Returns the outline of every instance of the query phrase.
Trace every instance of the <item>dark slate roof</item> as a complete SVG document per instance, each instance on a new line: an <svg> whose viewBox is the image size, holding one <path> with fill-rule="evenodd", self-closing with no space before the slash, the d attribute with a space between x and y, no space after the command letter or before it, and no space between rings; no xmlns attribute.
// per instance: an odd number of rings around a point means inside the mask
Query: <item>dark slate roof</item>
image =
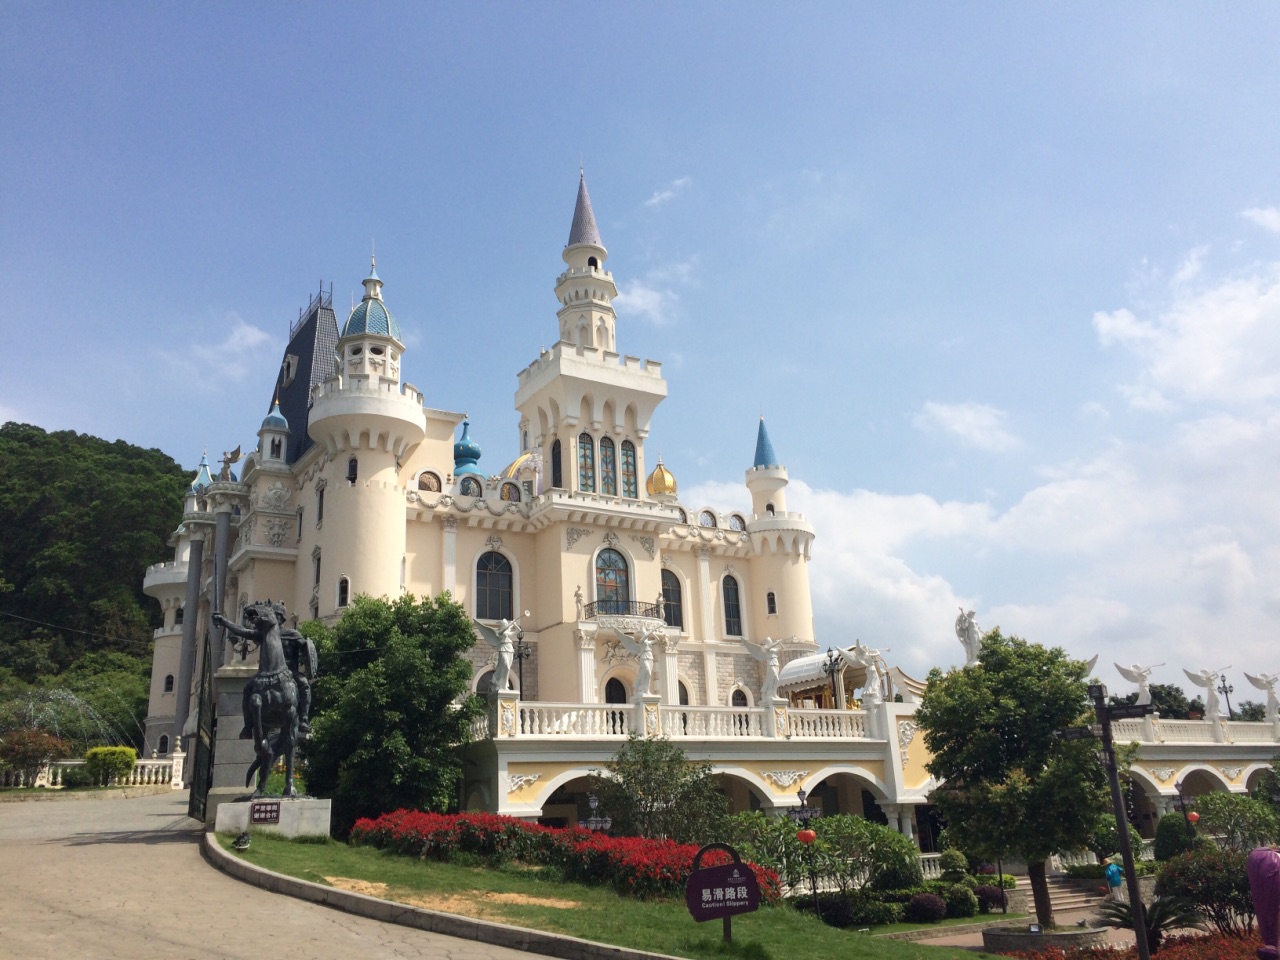
<svg viewBox="0 0 1280 960"><path fill-rule="evenodd" d="M284 354L298 357L297 371L289 385L284 383L285 366L282 362L276 385L278 391L280 411L288 422L290 431L286 447L286 462L292 464L314 443L308 435L311 387L334 375L335 353L339 337L337 319L332 304L332 289L326 292L322 289L320 295L312 297L303 317L291 329L290 340ZM273 388L271 407L275 402L276 393Z"/></svg>
<svg viewBox="0 0 1280 960"><path fill-rule="evenodd" d="M567 246L578 244L588 244L603 247L592 209L590 199L585 182L585 176L583 172L580 176L580 181L570 234Z"/></svg>

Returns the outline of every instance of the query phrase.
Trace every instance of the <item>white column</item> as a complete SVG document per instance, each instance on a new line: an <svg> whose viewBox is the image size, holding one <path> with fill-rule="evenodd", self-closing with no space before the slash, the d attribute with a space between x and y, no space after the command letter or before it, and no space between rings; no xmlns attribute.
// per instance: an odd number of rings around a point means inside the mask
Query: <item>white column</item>
<svg viewBox="0 0 1280 960"><path fill-rule="evenodd" d="M444 532L442 540L442 589L448 590L455 599L459 594L457 580L456 557L456 541L457 521L456 517L445 517L443 521Z"/></svg>
<svg viewBox="0 0 1280 960"><path fill-rule="evenodd" d="M677 637L663 637L663 663L661 681L661 687L662 701L668 704L679 704Z"/></svg>
<svg viewBox="0 0 1280 960"><path fill-rule="evenodd" d="M706 705L719 705L714 653L709 646L716 634L714 628L714 614L715 598L712 591L709 568L710 548L703 546L698 548L698 564L701 631L704 648L705 700Z"/></svg>
<svg viewBox="0 0 1280 960"><path fill-rule="evenodd" d="M578 652L579 698L580 703L594 703L599 702L596 691L595 635L579 629L575 634Z"/></svg>

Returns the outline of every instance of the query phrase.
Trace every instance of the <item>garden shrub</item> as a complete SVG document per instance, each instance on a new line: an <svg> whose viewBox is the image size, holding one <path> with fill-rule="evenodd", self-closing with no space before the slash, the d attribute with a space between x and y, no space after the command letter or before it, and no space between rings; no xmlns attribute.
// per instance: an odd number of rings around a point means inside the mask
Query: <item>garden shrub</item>
<svg viewBox="0 0 1280 960"><path fill-rule="evenodd" d="M871 889L879 891L901 890L920 886L923 882L923 876L918 856L912 856L896 863L882 865L873 875L870 882Z"/></svg>
<svg viewBox="0 0 1280 960"><path fill-rule="evenodd" d="M948 887L943 895L946 907L946 916L950 918L962 918L973 917L978 912L979 902L973 890L968 885L957 883Z"/></svg>
<svg viewBox="0 0 1280 960"><path fill-rule="evenodd" d="M133 747L93 747L85 753L85 768L96 783L103 786L109 785L115 780L124 778L131 774L137 761L137 752Z"/></svg>
<svg viewBox="0 0 1280 960"><path fill-rule="evenodd" d="M877 898L863 895L850 898L853 920L851 926L863 927L888 925L900 922L903 917L903 905L884 901Z"/></svg>
<svg viewBox="0 0 1280 960"><path fill-rule="evenodd" d="M61 784L64 789L84 788L93 785L93 778L84 765L63 768L61 778Z"/></svg>
<svg viewBox="0 0 1280 960"><path fill-rule="evenodd" d="M52 761L70 756L70 746L66 741L41 729L32 727L10 730L0 738L0 762L23 772L26 781L29 785L33 784L41 769Z"/></svg>
<svg viewBox="0 0 1280 960"><path fill-rule="evenodd" d="M903 916L902 905L883 902L876 897L860 893L850 895L837 892L819 894L819 905L823 923L838 928L881 926L899 922ZM794 908L804 912L813 912L813 899L810 895L801 896L797 895L790 900Z"/></svg>
<svg viewBox="0 0 1280 960"><path fill-rule="evenodd" d="M905 907L903 915L905 920L915 923L935 923L945 918L947 914L947 905L943 898L933 894L923 893L914 896Z"/></svg>
<svg viewBox="0 0 1280 960"><path fill-rule="evenodd" d="M1158 897L1184 898L1194 904L1206 919L1221 933L1228 936L1243 936L1253 929L1254 909L1247 874L1247 854L1223 850L1212 844L1206 844L1174 857L1163 865L1157 878L1155 892Z"/></svg>
<svg viewBox="0 0 1280 960"><path fill-rule="evenodd" d="M1067 866L1066 871L1067 875L1075 879L1100 880L1105 880L1105 864L1099 863L1097 864L1082 864ZM1136 876L1149 875L1155 873L1159 867L1159 862L1148 860L1139 860L1134 863Z"/></svg>
<svg viewBox="0 0 1280 960"><path fill-rule="evenodd" d="M1164 862L1196 846L1198 839L1185 817L1179 813L1168 813L1161 817L1157 824L1154 840L1154 856L1156 861Z"/></svg>
<svg viewBox="0 0 1280 960"><path fill-rule="evenodd" d="M968 860L964 853L956 849L947 849L940 854L939 864L941 871L941 879L952 884L960 882L963 877L968 875Z"/></svg>
<svg viewBox="0 0 1280 960"><path fill-rule="evenodd" d="M996 909L1005 907L1007 902L1006 894L1000 887L989 884L981 884L974 891L980 913L987 914Z"/></svg>

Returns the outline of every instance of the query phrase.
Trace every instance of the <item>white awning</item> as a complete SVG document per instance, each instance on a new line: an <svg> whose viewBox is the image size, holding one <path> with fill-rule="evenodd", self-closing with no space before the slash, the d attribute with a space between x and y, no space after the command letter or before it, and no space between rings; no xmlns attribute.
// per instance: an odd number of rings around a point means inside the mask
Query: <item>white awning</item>
<svg viewBox="0 0 1280 960"><path fill-rule="evenodd" d="M826 652L819 654L812 654L792 660L782 667L779 673L779 692L788 693L830 684L830 677L824 672L827 656ZM844 657L838 674L847 688L859 688L865 685L867 672L865 666L852 664Z"/></svg>

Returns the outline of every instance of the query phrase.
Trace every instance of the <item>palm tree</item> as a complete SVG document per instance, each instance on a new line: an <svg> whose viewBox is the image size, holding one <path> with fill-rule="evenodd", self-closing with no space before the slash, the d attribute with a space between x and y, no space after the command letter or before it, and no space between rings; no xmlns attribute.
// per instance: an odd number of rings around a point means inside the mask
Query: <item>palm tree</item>
<svg viewBox="0 0 1280 960"><path fill-rule="evenodd" d="M1207 929L1196 905L1185 897L1161 897L1145 905L1144 913L1148 946L1153 954L1158 951L1161 942L1166 935L1176 930L1187 929L1203 930ZM1105 926L1127 929L1134 929L1133 913L1129 902L1107 901L1100 906L1100 922Z"/></svg>

